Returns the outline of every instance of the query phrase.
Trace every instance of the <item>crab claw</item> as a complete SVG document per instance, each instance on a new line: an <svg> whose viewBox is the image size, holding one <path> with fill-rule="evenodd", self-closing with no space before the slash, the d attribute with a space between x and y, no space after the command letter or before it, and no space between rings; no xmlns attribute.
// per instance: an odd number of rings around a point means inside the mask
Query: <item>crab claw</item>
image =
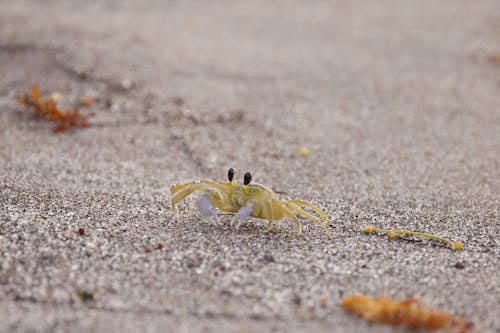
<svg viewBox="0 0 500 333"><path fill-rule="evenodd" d="M214 205L211 200L208 194L209 193L202 193L198 198L196 202L196 205L198 209L202 214L202 215L206 217L210 223L212 223L216 225L220 225L220 223L218 215Z"/></svg>
<svg viewBox="0 0 500 333"><path fill-rule="evenodd" d="M230 223L231 227L232 227L236 230L238 230L240 226L244 223L251 214L253 210L253 202L249 201L242 207L241 207L231 220Z"/></svg>

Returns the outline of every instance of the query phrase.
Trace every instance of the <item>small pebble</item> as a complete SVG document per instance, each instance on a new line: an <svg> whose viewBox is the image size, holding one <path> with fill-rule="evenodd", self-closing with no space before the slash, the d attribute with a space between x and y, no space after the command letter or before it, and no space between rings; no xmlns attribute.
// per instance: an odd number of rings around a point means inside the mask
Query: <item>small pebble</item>
<svg viewBox="0 0 500 333"><path fill-rule="evenodd" d="M79 228L78 230L78 234L82 236L85 234L85 229L83 228Z"/></svg>
<svg viewBox="0 0 500 333"><path fill-rule="evenodd" d="M173 99L174 104L177 106L183 106L185 103L184 99L181 98L181 97L177 97Z"/></svg>
<svg viewBox="0 0 500 333"><path fill-rule="evenodd" d="M61 93L56 91L52 93L50 99L51 97L52 101L56 102L56 103L60 101L62 98L62 97Z"/></svg>
<svg viewBox="0 0 500 333"><path fill-rule="evenodd" d="M308 148L301 146L303 147L299 147L299 152L300 156L303 156L304 157L309 155L309 150Z"/></svg>
<svg viewBox="0 0 500 333"><path fill-rule="evenodd" d="M272 254L268 253L265 253L263 257L266 262L274 262L275 260Z"/></svg>
<svg viewBox="0 0 500 333"><path fill-rule="evenodd" d="M54 252L50 250L46 250L42 251L42 252L40 256L41 259L45 260L52 259L54 256Z"/></svg>
<svg viewBox="0 0 500 333"><path fill-rule="evenodd" d="M121 87L126 90L128 90L132 88L133 87L133 83L131 79L126 78L121 81Z"/></svg>
<svg viewBox="0 0 500 333"><path fill-rule="evenodd" d="M201 266L202 262L202 260L198 257L187 257L185 260L185 264L187 268L197 268Z"/></svg>
<svg viewBox="0 0 500 333"><path fill-rule="evenodd" d="M320 305L322 308L326 308L328 306L328 302L327 298L322 298L320 301Z"/></svg>

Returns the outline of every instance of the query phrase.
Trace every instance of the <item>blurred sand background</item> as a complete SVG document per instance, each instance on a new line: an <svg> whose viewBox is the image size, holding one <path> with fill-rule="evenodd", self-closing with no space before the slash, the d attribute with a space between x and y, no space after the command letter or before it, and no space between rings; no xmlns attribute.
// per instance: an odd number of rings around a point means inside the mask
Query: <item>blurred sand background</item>
<svg viewBox="0 0 500 333"><path fill-rule="evenodd" d="M383 332L404 331L381 325L371 325L344 312L338 304L343 296L356 292L400 298L411 296L474 321L481 332L499 332L500 116L500 66L494 56L500 54L500 1L430 1L216 1L0 1L0 332L180 332L203 331L262 332ZM283 198L300 198L315 203L327 212L334 238L329 240L319 227L304 220L302 238L295 237L293 222L277 222L274 233L264 234L265 221L253 219L238 231L203 223L191 197L181 204L180 216L174 217L168 202L169 186L176 182L204 178L223 181L230 166L254 174L254 180L286 193ZM82 96L96 96L89 128L52 135L51 124L34 118L16 102L16 96L28 90L37 83L46 95L57 90L69 104ZM464 242L464 251L455 252L422 239L404 240L360 233L364 225L426 231ZM92 292L95 298L84 303L76 294L77 289ZM304 157L297 154L300 146L308 147L310 154Z"/></svg>

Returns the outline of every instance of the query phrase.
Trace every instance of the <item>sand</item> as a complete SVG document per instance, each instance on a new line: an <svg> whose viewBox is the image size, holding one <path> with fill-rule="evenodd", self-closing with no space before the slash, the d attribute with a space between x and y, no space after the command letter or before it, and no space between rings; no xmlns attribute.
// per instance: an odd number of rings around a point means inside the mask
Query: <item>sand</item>
<svg viewBox="0 0 500 333"><path fill-rule="evenodd" d="M247 1L243 2L125 1L0 1L0 332L184 332L201 331L268 332L384 332L399 331L388 326L369 324L343 311L338 304L344 296L357 292L373 296L385 294L395 298L418 297L428 304L472 320L480 332L499 332L500 276L498 269L500 210L500 66L491 57L500 53L500 4L496 1L378 1L374 3L337 1ZM228 167L236 167L238 179L251 170L254 180L281 192L280 199L300 198L315 203L328 214L332 240L315 224L303 219L303 237L296 237L292 221L276 222L273 233L264 233L266 222L254 218L237 231L228 227L229 215L222 215L223 227L206 224L195 208L195 196L184 200L176 217L169 204L169 188L174 183L196 179L225 180ZM15 99L37 83L44 94L59 92L67 106L88 95L98 102L81 112L95 112L89 127L53 135L51 123L32 117ZM424 231L464 242L464 250L455 251L420 238L394 239L360 232L363 225ZM94 298L83 302L76 291L90 292ZM299 155L299 147L307 147L309 155Z"/></svg>

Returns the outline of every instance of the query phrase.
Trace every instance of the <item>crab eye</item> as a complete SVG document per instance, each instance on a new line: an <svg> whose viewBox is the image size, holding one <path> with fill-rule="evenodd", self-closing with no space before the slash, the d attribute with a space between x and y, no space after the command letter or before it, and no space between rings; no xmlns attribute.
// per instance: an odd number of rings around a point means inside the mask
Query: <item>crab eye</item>
<svg viewBox="0 0 500 333"><path fill-rule="evenodd" d="M234 177L235 173L235 169L234 168L230 168L228 171L228 177L229 181L232 181Z"/></svg>
<svg viewBox="0 0 500 333"><path fill-rule="evenodd" d="M252 176L250 172L246 172L244 176L244 185L248 185L251 182Z"/></svg>

